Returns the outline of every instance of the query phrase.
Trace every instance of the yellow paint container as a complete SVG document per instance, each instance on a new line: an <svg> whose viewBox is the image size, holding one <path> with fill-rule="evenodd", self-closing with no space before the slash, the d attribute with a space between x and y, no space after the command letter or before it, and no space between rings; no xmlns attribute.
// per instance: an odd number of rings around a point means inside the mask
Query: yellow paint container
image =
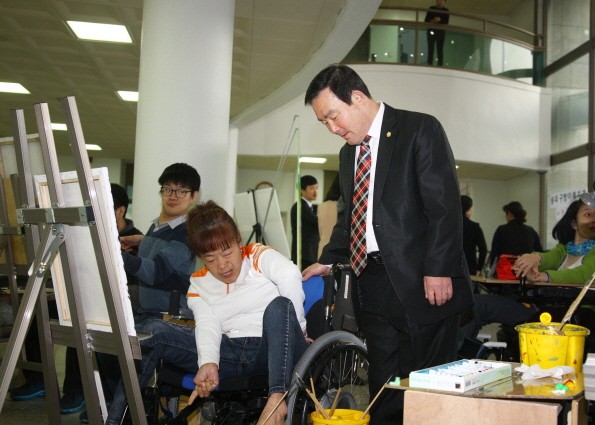
<svg viewBox="0 0 595 425"><path fill-rule="evenodd" d="M361 421L360 418L364 411L345 409L335 409L334 413L330 420L326 419L316 411L311 413L311 417L314 425L364 425L368 424L370 420L370 415L367 413ZM330 409L326 409L325 411L330 415Z"/></svg>
<svg viewBox="0 0 595 425"><path fill-rule="evenodd" d="M542 369L546 369L558 366L573 366L576 372L582 372L583 358L585 339L590 332L587 328L580 326L567 324L562 329L561 336L556 330L560 323L528 323L515 327L519 334L520 354L522 363L531 366L538 363Z"/></svg>

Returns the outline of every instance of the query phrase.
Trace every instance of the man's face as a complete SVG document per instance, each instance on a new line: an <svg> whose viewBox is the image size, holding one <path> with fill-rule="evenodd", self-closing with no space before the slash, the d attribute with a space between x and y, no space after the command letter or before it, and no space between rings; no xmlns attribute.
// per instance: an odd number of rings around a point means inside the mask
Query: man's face
<svg viewBox="0 0 595 425"><path fill-rule="evenodd" d="M336 134L344 138L349 145L358 145L362 143L372 123L366 114L364 107L368 101L372 101L359 91L353 91L351 96L352 104L348 105L331 92L329 88L324 88L312 102L312 107L319 121L325 125L331 133Z"/></svg>
<svg viewBox="0 0 595 425"><path fill-rule="evenodd" d="M442 7L444 6L446 0L438 0L436 1L437 5L437 6Z"/></svg>
<svg viewBox="0 0 595 425"><path fill-rule="evenodd" d="M306 188L301 190L301 196L305 199L311 202L315 200L316 200L318 191L318 184L314 184L316 185L312 185L306 186Z"/></svg>
<svg viewBox="0 0 595 425"><path fill-rule="evenodd" d="M171 194L168 196L161 195L162 199L162 214L170 220L186 214L192 203L196 201L198 195L197 191L190 193L191 192L185 194L184 198L178 198L175 191L179 189L190 190L190 188L172 183L165 183L162 188L168 188L173 190Z"/></svg>

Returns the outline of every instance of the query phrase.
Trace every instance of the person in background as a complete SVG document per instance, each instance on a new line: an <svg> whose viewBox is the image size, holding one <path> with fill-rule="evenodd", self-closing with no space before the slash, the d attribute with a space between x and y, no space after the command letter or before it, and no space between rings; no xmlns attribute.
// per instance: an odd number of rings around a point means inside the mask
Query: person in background
<svg viewBox="0 0 595 425"><path fill-rule="evenodd" d="M337 220L337 214L338 202L340 198L340 194L339 175L337 174L330 187L323 202L318 207L317 213L318 219L318 224L320 239L317 257L320 257L323 247L329 242L332 232Z"/></svg>
<svg viewBox="0 0 595 425"><path fill-rule="evenodd" d="M176 290L183 294L187 292L190 275L194 272L196 265L196 258L190 250L187 238L186 215L190 207L197 199L201 181L198 172L190 165L183 163L176 163L167 167L158 180L162 204L160 215L155 218L146 235L129 236L120 238L125 271L138 278L140 283L139 293L141 317L136 319L137 325L144 321L162 317L162 312L167 311L169 307L170 292ZM129 252L134 251L138 245L138 257ZM182 305L186 309L186 302L183 298Z"/></svg>
<svg viewBox="0 0 595 425"><path fill-rule="evenodd" d="M301 230L301 265L302 269L307 267L317 261L318 246L320 239L317 214L317 206L312 203L317 199L318 191L318 183L315 177L310 175L306 175L301 177L300 185L301 189L301 226L299 226ZM297 265L297 232L298 228L297 221L297 202L292 206L290 214L292 230L291 259Z"/></svg>
<svg viewBox="0 0 595 425"><path fill-rule="evenodd" d="M445 29L428 28L427 31L428 53L428 65L433 65L433 61L434 45L436 45L437 51L437 66L443 66L443 48L445 40ZM436 0L436 5L430 7L431 11L426 14L425 22L433 24L446 25L448 24L450 15L447 13L442 13L439 11L449 11L444 5L447 0Z"/></svg>
<svg viewBox="0 0 595 425"><path fill-rule="evenodd" d="M532 227L525 225L527 212L523 208L520 202L513 201L503 206L503 210L506 215L507 224L498 227L493 237L490 258L491 268L494 270L499 258L503 254L516 256L536 251L542 252L543 248L538 234Z"/></svg>
<svg viewBox="0 0 595 425"><path fill-rule="evenodd" d="M346 208L339 208L338 219L330 239L318 262L302 272L304 281L314 275L329 275L331 263L350 264L355 274L361 306L359 324L366 338L369 360L369 392L372 399L392 375L406 379L411 371L455 361L457 357L459 334L459 313L472 304L472 288L462 246L462 218L459 187L453 155L444 130L437 119L425 114L395 109L372 98L366 84L354 70L344 65L334 64L322 70L311 82L306 92L305 103L311 105L317 119L332 133L341 137L347 143L341 148L339 173L341 196ZM392 390L383 392L371 409L371 425L403 423L403 391Z"/></svg>
<svg viewBox="0 0 595 425"><path fill-rule="evenodd" d="M463 215L463 247L468 267L470 273L479 276L483 268L487 254L487 246L483 232L479 224L470 220L473 210L473 201L469 196L461 195L461 203Z"/></svg>
<svg viewBox="0 0 595 425"><path fill-rule="evenodd" d="M520 256L512 268L517 276L524 276L528 279L537 282L567 283L584 284L595 271L595 213L595 209L585 204L580 199L572 202L564 215L552 230L552 236L559 241L555 248L547 252L535 252ZM538 310L537 306L518 302L515 295L491 295L483 294L474 296L474 319L460 328L467 338L475 338L481 327L491 323L500 323L506 326L512 327L525 322Z"/></svg>
<svg viewBox="0 0 595 425"><path fill-rule="evenodd" d="M111 189L119 237L123 237L139 235L143 235L143 233L135 227L132 220L126 218L127 211L129 203L129 198L125 189L120 185L112 183L111 185ZM133 311L136 315L140 307L139 292L139 285L138 278L126 271L127 282L129 295ZM132 255L138 255L138 247L135 246L130 249L129 253Z"/></svg>

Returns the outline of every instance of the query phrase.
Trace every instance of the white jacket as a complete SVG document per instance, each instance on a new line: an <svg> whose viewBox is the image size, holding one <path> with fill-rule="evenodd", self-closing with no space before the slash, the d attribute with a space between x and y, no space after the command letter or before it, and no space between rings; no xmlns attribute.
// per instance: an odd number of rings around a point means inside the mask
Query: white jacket
<svg viewBox="0 0 595 425"><path fill-rule="evenodd" d="M297 266L273 248L258 244L253 244L242 248L242 267L236 283L227 284L216 279L205 267L192 275L187 295L188 306L193 312L196 324L195 330L198 352L198 367L209 362L219 365L221 336L224 332L229 338L246 337L261 337L264 311L270 302L278 296L284 296L292 301L302 330L306 329L303 304L305 299L301 280L302 276Z"/></svg>

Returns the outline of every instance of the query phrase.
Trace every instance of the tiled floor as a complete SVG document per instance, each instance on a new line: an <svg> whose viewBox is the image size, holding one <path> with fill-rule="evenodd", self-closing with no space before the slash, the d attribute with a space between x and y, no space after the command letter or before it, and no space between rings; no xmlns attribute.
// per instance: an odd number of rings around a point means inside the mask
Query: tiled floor
<svg viewBox="0 0 595 425"><path fill-rule="evenodd" d="M0 425L42 425L49 424L45 398L43 397L27 401L14 401L8 395L0 413ZM56 345L56 356L58 379L59 383L62 383L64 376L64 369L65 347ZM79 413L65 414L60 416L63 425L80 425ZM24 378L21 373L16 373L12 380L11 387L16 387L24 383ZM7 344L0 344L0 358L3 357Z"/></svg>

